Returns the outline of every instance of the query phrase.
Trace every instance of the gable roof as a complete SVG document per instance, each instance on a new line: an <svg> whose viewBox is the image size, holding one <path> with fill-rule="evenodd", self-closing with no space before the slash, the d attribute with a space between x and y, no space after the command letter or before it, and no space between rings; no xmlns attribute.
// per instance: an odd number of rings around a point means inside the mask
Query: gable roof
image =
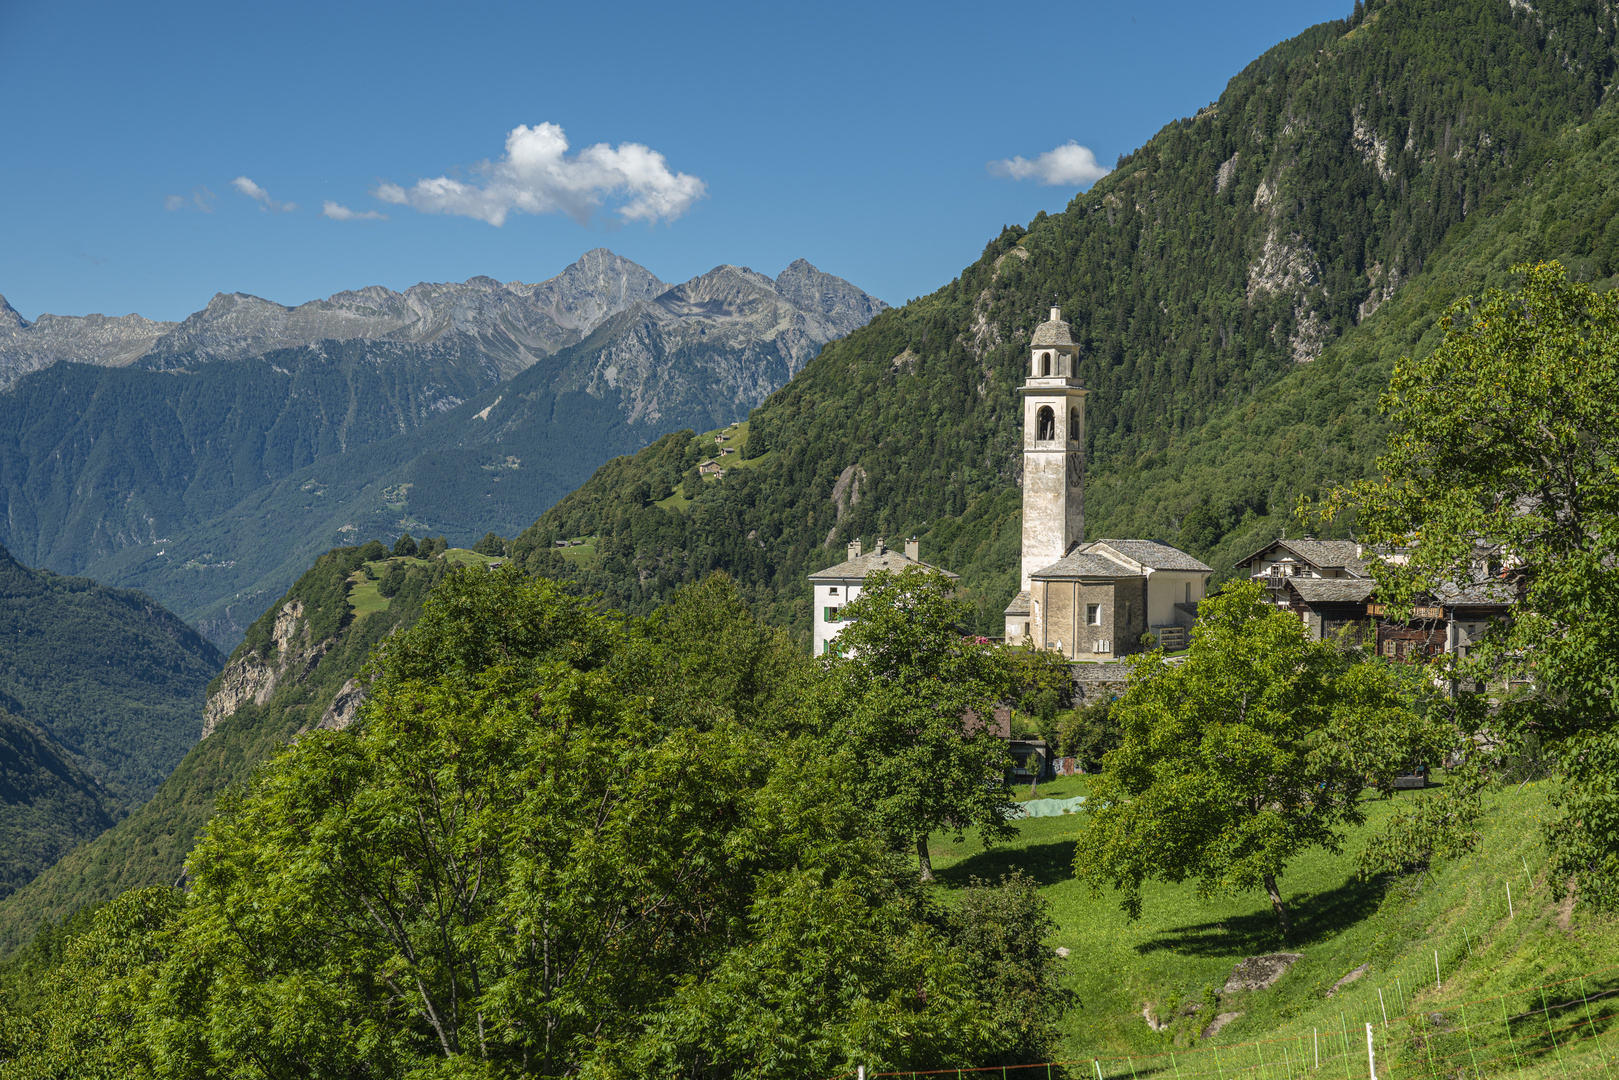
<svg viewBox="0 0 1619 1080"><path fill-rule="evenodd" d="M1280 548L1312 566L1320 568L1342 568L1358 576L1366 576L1367 559L1360 553L1361 547L1357 542L1349 540L1319 540L1307 539L1280 539L1273 541L1244 558L1237 561L1236 565L1241 566L1249 563L1275 548Z"/></svg>
<svg viewBox="0 0 1619 1080"><path fill-rule="evenodd" d="M1111 558L1077 549L1057 561L1032 573L1030 579L1062 579L1095 578L1117 579L1140 578L1140 574L1125 567Z"/></svg>
<svg viewBox="0 0 1619 1080"><path fill-rule="evenodd" d="M808 579L813 582L847 580L863 580L868 574L879 570L896 573L908 567L919 567L940 572L950 579L957 579L959 575L907 557L900 551L889 549L881 552L871 552L810 574Z"/></svg>
<svg viewBox="0 0 1619 1080"><path fill-rule="evenodd" d="M1166 543L1155 540L1123 539L1103 539L1087 544L1086 548L1094 551L1100 545L1104 545L1118 554L1152 570L1175 570L1205 572L1213 573L1211 568L1189 554Z"/></svg>
<svg viewBox="0 0 1619 1080"><path fill-rule="evenodd" d="M1003 612L1005 616L1029 615L1031 610L1030 601L1030 594L1028 590L1019 591Z"/></svg>

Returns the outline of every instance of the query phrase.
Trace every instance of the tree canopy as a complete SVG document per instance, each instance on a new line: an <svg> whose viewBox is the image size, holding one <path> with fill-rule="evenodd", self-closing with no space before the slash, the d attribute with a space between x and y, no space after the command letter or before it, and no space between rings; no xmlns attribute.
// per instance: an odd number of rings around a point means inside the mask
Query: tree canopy
<svg viewBox="0 0 1619 1080"><path fill-rule="evenodd" d="M1109 714L1122 728L1122 745L1108 754L1089 794L1092 822L1075 847L1074 871L1095 890L1108 883L1120 891L1122 907L1139 918L1144 882L1196 880L1201 896L1265 889L1285 939L1293 936L1292 922L1278 883L1289 860L1313 846L1339 851L1346 828L1365 821L1360 792L1369 784L1388 793L1398 772L1444 753L1449 729L1420 717L1400 673L1380 660L1346 658L1329 643L1309 641L1296 617L1264 601L1259 584L1242 584L1202 602L1186 662L1171 664L1159 650L1133 658L1130 685Z"/></svg>
<svg viewBox="0 0 1619 1080"><path fill-rule="evenodd" d="M1561 814L1547 830L1562 873L1576 877L1582 895L1603 906L1619 906L1619 820L1611 794L1619 735L1619 412L1619 291L1599 294L1552 262L1514 266L1522 287L1458 301L1441 323L1446 339L1433 353L1400 361L1383 403L1396 430L1378 464L1383 477L1339 490L1328 513L1355 508L1365 540L1406 557L1374 566L1381 596L1406 610L1426 597L1452 598L1470 593L1514 601L1512 617L1472 646L1467 657L1446 656L1449 677L1496 686L1520 685L1492 720L1495 738L1547 744L1556 754L1566 779Z"/></svg>
<svg viewBox="0 0 1619 1080"><path fill-rule="evenodd" d="M1059 1004L1043 902L1022 882L981 888L960 912L941 911L873 832L847 755L828 753L831 715L807 681L838 679L792 649L781 632L760 626L724 578L691 589L652 620L609 617L550 582L477 567L450 573L428 599L421 619L377 650L369 698L353 728L308 731L224 799L188 865L192 888L128 892L100 910L48 977L43 1005L16 1027L0 1077L288 1075L797 1077L835 1073L855 1063L904 1070L1044 1059Z"/></svg>

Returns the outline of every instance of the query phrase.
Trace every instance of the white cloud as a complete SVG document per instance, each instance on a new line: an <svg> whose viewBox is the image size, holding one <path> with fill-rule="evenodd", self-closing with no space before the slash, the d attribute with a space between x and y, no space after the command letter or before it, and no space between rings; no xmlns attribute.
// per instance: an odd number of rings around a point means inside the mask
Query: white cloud
<svg viewBox="0 0 1619 1080"><path fill-rule="evenodd" d="M1065 144L1041 154L1032 161L1020 156L988 163L987 169L992 175L1005 176L1019 180L1033 178L1045 185L1085 185L1101 178L1111 171L1098 163L1092 150L1071 140Z"/></svg>
<svg viewBox="0 0 1619 1080"><path fill-rule="evenodd" d="M600 142L567 156L568 144L562 126L547 122L530 127L522 124L508 134L503 159L478 163L473 169L480 179L471 184L445 176L420 180L409 189L385 181L373 193L384 202L411 207L421 212L468 216L499 227L509 213L564 213L585 224L608 197L622 200L615 212L626 221L673 221L707 192L703 181L685 173L671 173L663 155L637 143L622 143L616 148Z"/></svg>
<svg viewBox="0 0 1619 1080"><path fill-rule="evenodd" d="M388 216L375 210L357 211L330 200L322 202L322 216L338 221L365 220L386 220Z"/></svg>
<svg viewBox="0 0 1619 1080"><path fill-rule="evenodd" d="M259 203L262 210L283 211L292 211L297 209L296 203L280 202L272 198L266 190L244 175L234 179L231 183L238 191Z"/></svg>
<svg viewBox="0 0 1619 1080"><path fill-rule="evenodd" d="M188 195L173 194L166 196L164 201L165 209L171 212L189 208L194 208L203 212L213 212L212 202L218 197L205 186L198 186Z"/></svg>

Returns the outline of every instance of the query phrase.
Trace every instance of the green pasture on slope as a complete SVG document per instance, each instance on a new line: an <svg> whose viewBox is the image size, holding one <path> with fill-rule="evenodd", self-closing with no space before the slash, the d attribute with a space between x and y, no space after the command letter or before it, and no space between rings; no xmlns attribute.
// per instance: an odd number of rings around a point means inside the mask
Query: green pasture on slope
<svg viewBox="0 0 1619 1080"><path fill-rule="evenodd" d="M1073 843L1088 822L1087 814L1020 820L1015 841L986 850L971 838L959 844L942 832L929 839L935 870L944 891L1019 869L1038 881L1059 926L1049 944L1068 949L1062 984L1073 996L1057 1057L1087 1062L1084 1075L1110 1080L1156 1075L1219 1080L1250 1076L1280 1079L1314 1069L1318 1050L1324 1077L1368 1078L1364 1024L1373 1022L1380 1080L1411 1074L1456 1078L1523 1071L1526 1078L1606 1069L1619 1041L1619 920L1569 908L1565 887L1548 879L1541 832L1550 784L1535 784L1490 795L1480 843L1468 857L1399 879L1363 883L1354 874L1353 857L1399 803L1419 796L1416 791L1368 801L1368 825L1349 834L1340 854L1315 850L1290 863L1279 882L1295 926L1294 941L1284 944L1263 893L1199 900L1193 884L1147 886L1141 920L1127 920L1110 888L1095 896L1071 875ZM1247 957L1286 950L1303 956L1268 990L1224 992L1231 970ZM1084 793L1086 778L1073 776L1039 786L1036 798L1064 798ZM1207 1040L1201 1033L1215 1015L1240 1014ZM1365 964L1365 974L1327 996L1336 982Z"/></svg>

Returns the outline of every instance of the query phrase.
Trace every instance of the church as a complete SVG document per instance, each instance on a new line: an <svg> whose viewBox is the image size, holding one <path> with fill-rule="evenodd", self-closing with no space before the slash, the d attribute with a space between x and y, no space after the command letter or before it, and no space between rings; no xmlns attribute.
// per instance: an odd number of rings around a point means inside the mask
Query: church
<svg viewBox="0 0 1619 1080"><path fill-rule="evenodd" d="M1084 433L1086 389L1077 378L1078 349L1058 308L1053 307L1048 320L1033 331L1029 372L1020 390L1023 400L1023 479L1020 590L1005 610L1005 642L1060 652L1071 661L1107 661L1144 649L1142 637L1151 632L1154 644L1173 650L1185 646L1199 600L1204 599L1213 569L1188 554L1160 541L1118 539L1084 540ZM921 565L919 547L913 538L902 557L879 540L874 553L863 555L858 541L850 545L848 561L810 575L814 593L814 648L817 655L834 651L841 606L857 595L866 572Z"/></svg>

